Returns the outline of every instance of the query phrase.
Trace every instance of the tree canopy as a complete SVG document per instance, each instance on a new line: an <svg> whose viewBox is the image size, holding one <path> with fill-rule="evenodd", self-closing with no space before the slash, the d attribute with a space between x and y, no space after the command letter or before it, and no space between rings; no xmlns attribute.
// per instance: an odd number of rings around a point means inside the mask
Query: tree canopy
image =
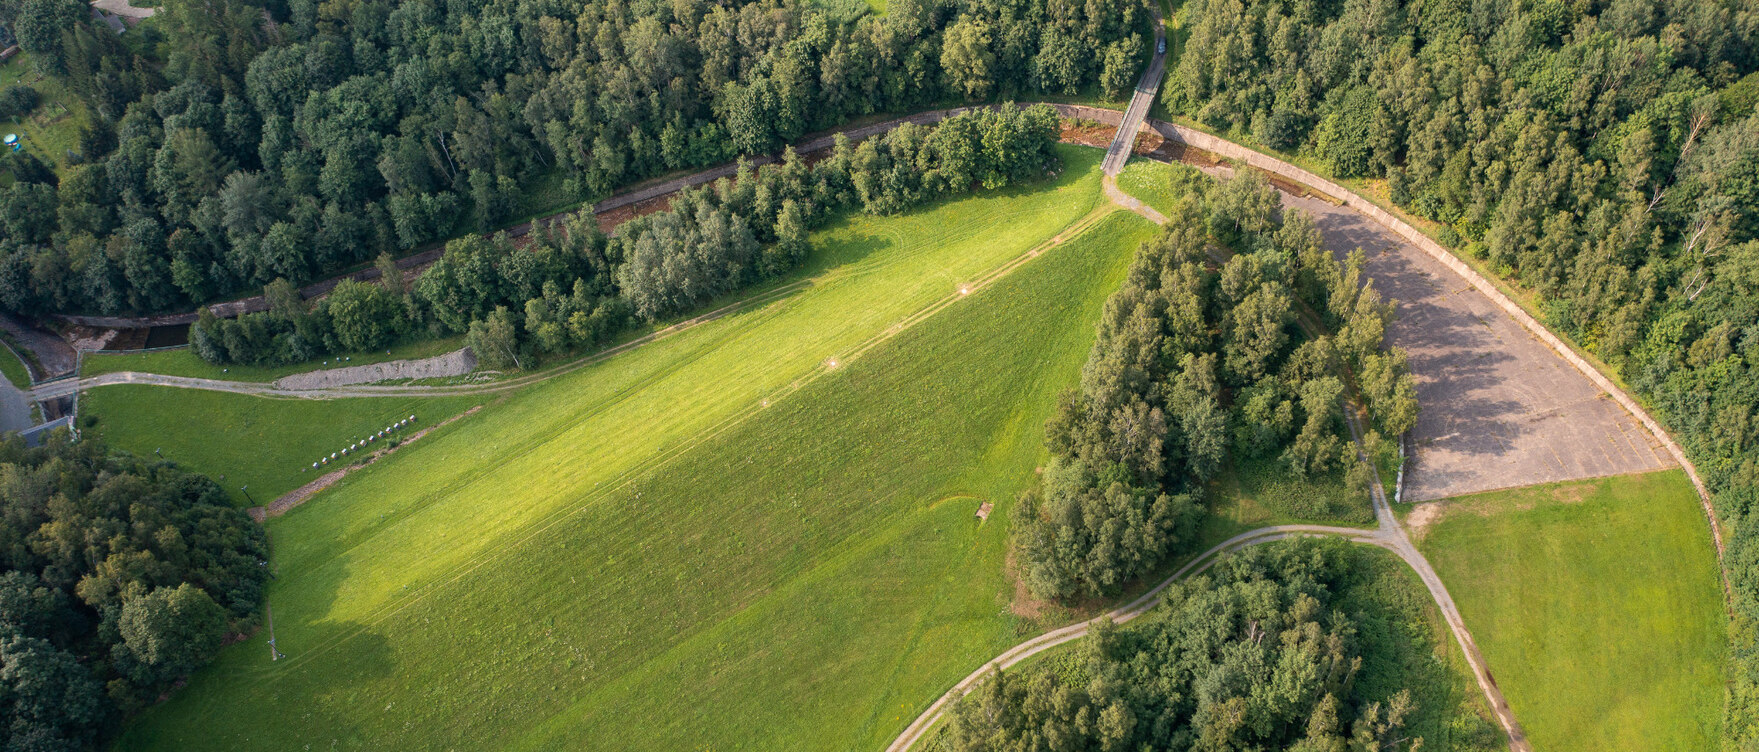
<svg viewBox="0 0 1759 752"><path fill-rule="evenodd" d="M0 748L24 750L74 750L92 748L115 727L118 715L142 707L211 659L234 624L253 620L262 602L267 544L263 529L228 502L226 494L208 478L107 449L97 438L72 443L60 432L39 448L27 448L16 436L0 443L0 719Z"/></svg>
<svg viewBox="0 0 1759 752"><path fill-rule="evenodd" d="M283 280L267 287L270 311L224 320L203 313L191 333L197 353L213 363L289 363L325 354L378 348L391 339L409 333L463 333L481 361L495 368L528 367L544 356L598 346L637 322L652 322L681 314L721 295L791 272L810 252L807 232L841 209L890 214L938 198L981 188L996 188L1047 174L1059 164L1054 149L1060 128L1054 110L1043 105L1026 108L1006 106L954 115L933 128L907 124L856 145L839 138L829 157L809 166L790 150L778 164L754 170L742 164L734 176L672 196L668 208L623 223L614 237L606 236L589 210L538 226L518 243L504 235L463 237L448 244L440 258L407 288L391 276L376 284L345 281L310 306Z"/></svg>
<svg viewBox="0 0 1759 752"><path fill-rule="evenodd" d="M1351 575L1352 554L1342 542L1296 539L1251 547L1226 556L1206 573L1168 586L1158 607L1148 615L1121 628L1104 621L1092 629L1067 671L1050 671L1043 667L996 674L954 706L938 739L949 752L1172 750L1289 750L1303 752L1393 752L1424 748L1421 739L1408 738L1404 725L1415 708L1408 688L1384 697L1365 697L1355 681L1365 658L1358 613L1340 607L1338 595Z"/></svg>
<svg viewBox="0 0 1759 752"><path fill-rule="evenodd" d="M1373 373L1362 394L1378 431L1393 437L1411 429L1416 417L1415 387L1401 350L1381 350L1392 309L1362 277L1360 251L1341 262L1325 249L1310 216L1281 212L1280 198L1262 174L1248 170L1212 189L1192 170L1179 181L1183 196L1162 233L1142 246L1123 286L1108 300L1079 389L1067 392L1046 430L1052 458L1038 487L1027 492L1015 517L1015 534L1029 588L1042 598L1107 593L1149 570L1192 538L1204 485L1230 457L1276 458L1287 472L1307 478L1355 470L1358 456L1341 435L1342 372ZM1296 323L1306 310L1321 317L1305 330Z"/></svg>
<svg viewBox="0 0 1759 752"><path fill-rule="evenodd" d="M56 175L27 152L5 161L17 182L46 186L28 198L41 223L0 242L0 306L12 312L155 312L181 308L286 278L298 286L364 261L595 197L649 176L766 153L857 116L916 111L932 104L1006 99L1041 92L1067 93L1130 79L1146 59L1144 6L1129 0L902 0L877 17L858 4L812 4L796 0L551 2L537 0L167 1L153 21L131 32L126 47L71 0L8 0L0 5L37 63L64 77L94 115L75 164Z"/></svg>
<svg viewBox="0 0 1759 752"><path fill-rule="evenodd" d="M1737 747L1759 738L1759 498L1759 337L1759 8L1747 0L1618 0L1574 3L1549 0L1480 4L1451 0L1288 3L1277 0L1193 0L1183 11L1191 21L1190 40L1162 92L1172 111L1322 162L1341 177L1383 178L1391 201L1440 225L1443 239L1532 291L1545 322L1612 366L1680 440L1713 493L1728 536L1727 572L1734 589L1736 663L1728 729Z"/></svg>

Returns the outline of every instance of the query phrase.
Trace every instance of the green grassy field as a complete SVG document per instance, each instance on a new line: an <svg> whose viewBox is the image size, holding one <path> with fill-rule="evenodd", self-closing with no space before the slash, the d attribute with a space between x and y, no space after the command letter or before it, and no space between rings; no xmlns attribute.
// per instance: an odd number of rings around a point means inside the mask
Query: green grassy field
<svg viewBox="0 0 1759 752"><path fill-rule="evenodd" d="M1167 164L1139 158L1129 162L1117 178L1117 184L1122 191L1165 215L1170 214L1179 194L1175 193L1170 183L1174 168Z"/></svg>
<svg viewBox="0 0 1759 752"><path fill-rule="evenodd" d="M811 285L776 303L748 310L519 392L358 474L271 524L278 577L269 592L283 661L270 663L259 639L229 649L182 692L129 727L122 749L339 748L453 748L496 740L515 748L673 749L782 748L879 748L955 678L1043 624L1012 615L1003 564L1008 509L1043 457L1042 427L1059 390L1076 380L1101 307L1151 226L1120 212L985 287L983 276L1089 216L1098 204L1097 149L1064 149L1071 167L1056 184L970 198L898 218L848 217L818 235ZM995 501L997 512L981 526L971 516L981 500Z"/></svg>
<svg viewBox="0 0 1759 752"><path fill-rule="evenodd" d="M1441 575L1535 748L1549 751L1630 749L1716 750L1723 706L1725 623L1716 559L1693 488L1681 470L1547 485L1471 496L1447 502L1438 519L1421 526L1420 546ZM1422 521L1421 508L1410 518Z"/></svg>
<svg viewBox="0 0 1759 752"><path fill-rule="evenodd" d="M1360 702L1389 698L1401 688L1411 689L1416 709L1407 721L1406 735L1424 738L1423 749L1457 752L1489 752L1506 749L1506 738L1497 727L1460 648L1419 576L1390 552L1367 546L1356 546L1356 578L1346 586L1337 607L1357 614L1364 662L1353 687Z"/></svg>
<svg viewBox="0 0 1759 752"><path fill-rule="evenodd" d="M344 464L337 462L314 472L310 464L414 413L417 431L494 397L386 398L331 400L269 399L229 393L136 385L116 385L87 390L81 398L81 419L95 417L97 423L88 429L112 444L143 456L159 456L216 479L240 507L264 504Z"/></svg>
<svg viewBox="0 0 1759 752"><path fill-rule="evenodd" d="M125 352L88 352L81 364L81 377L88 377L108 373L129 371L209 379L258 382L271 382L284 376L313 370L369 364L408 358L423 358L454 351L464 346L462 335L437 339L418 339L396 345L385 351L346 354L285 366L263 367L236 365L222 367L208 363L199 357L188 347L160 350Z"/></svg>

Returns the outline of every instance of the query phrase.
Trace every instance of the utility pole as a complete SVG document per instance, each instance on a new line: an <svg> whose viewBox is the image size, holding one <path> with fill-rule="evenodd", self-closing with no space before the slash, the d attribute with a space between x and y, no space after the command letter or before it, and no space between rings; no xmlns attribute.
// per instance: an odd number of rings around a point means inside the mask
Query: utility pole
<svg viewBox="0 0 1759 752"><path fill-rule="evenodd" d="M272 615L272 609L265 602L265 611L267 620L267 624L270 635L268 641L272 661L277 660L285 655L278 651L274 635Z"/></svg>
<svg viewBox="0 0 1759 752"><path fill-rule="evenodd" d="M241 490L246 496L248 501L254 506L254 500L248 493L248 485L243 485L245 486L241 486Z"/></svg>

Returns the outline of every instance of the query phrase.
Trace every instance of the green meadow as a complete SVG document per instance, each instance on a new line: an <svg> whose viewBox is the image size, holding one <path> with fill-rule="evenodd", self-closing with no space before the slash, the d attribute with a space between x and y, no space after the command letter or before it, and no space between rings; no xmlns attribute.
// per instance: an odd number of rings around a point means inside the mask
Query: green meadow
<svg viewBox="0 0 1759 752"><path fill-rule="evenodd" d="M1169 215L1176 204L1179 196L1171 184L1174 168L1167 164L1140 158L1130 161L1116 178L1119 189L1165 215Z"/></svg>
<svg viewBox="0 0 1759 752"><path fill-rule="evenodd" d="M1560 751L1625 749L1706 750L1717 748L1721 732L1726 641L1726 625L1716 557L1695 491L1681 470L1544 485L1470 496L1444 502L1437 519L1422 525L1419 544L1445 582L1535 749ZM1429 514L1419 507L1412 520Z"/></svg>
<svg viewBox="0 0 1759 752"><path fill-rule="evenodd" d="M429 427L494 397L455 396L442 398L394 397L337 400L271 399L229 393L140 385L116 385L87 390L81 397L81 421L95 421L83 430L101 436L111 444L143 456L155 455L214 478L240 507L266 504L278 497L348 463L341 457L314 471L311 464L413 414L417 423L392 438ZM372 446L382 448L384 439Z"/></svg>
<svg viewBox="0 0 1759 752"><path fill-rule="evenodd" d="M1064 148L1069 168L1056 183L963 199L898 218L847 217L815 236L818 260L802 274L811 282L785 297L512 393L270 522L277 575L269 594L282 661L269 662L260 636L231 648L174 697L129 725L119 749L350 748L446 749L495 742L514 749L724 749L750 746L811 749L880 748L945 687L974 666L1048 623L1014 614L1004 566L1008 509L1043 459L1042 428L1060 390L1078 379L1101 307L1151 226L1133 215L1099 210L1098 150ZM117 443L140 452L149 433L98 403L92 411ZM296 455L274 439L249 443L263 461ZM997 505L987 523L972 516L983 500ZM242 398L238 411L270 403Z"/></svg>
<svg viewBox="0 0 1759 752"><path fill-rule="evenodd" d="M0 124L5 132L18 134L26 150L58 171L74 165L67 152L77 149L79 130L89 121L90 116L83 101L70 90L60 77L39 75L32 63L30 53L22 52L0 65L0 89L15 85L26 85L37 91L40 96L39 105L28 115L5 118Z"/></svg>

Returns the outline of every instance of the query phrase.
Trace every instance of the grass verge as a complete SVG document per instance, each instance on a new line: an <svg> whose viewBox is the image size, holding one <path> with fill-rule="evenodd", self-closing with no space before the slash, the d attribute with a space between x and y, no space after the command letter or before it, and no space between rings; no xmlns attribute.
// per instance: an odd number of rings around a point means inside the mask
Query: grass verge
<svg viewBox="0 0 1759 752"><path fill-rule="evenodd" d="M21 390L29 390L33 383L26 365L9 346L0 349L0 373L13 385Z"/></svg>

